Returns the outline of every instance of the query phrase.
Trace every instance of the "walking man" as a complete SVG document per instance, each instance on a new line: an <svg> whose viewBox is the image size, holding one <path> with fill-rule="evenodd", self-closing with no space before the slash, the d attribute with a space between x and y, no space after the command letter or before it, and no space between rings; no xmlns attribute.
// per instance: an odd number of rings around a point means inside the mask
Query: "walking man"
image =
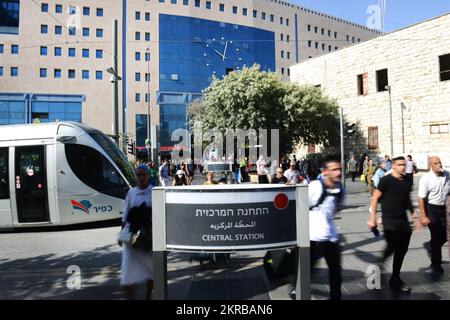
<svg viewBox="0 0 450 320"><path fill-rule="evenodd" d="M413 186L413 180L414 175L417 171L416 163L413 160L411 155L409 155L407 156L406 169L406 174L407 180L408 178Z"/></svg>
<svg viewBox="0 0 450 320"><path fill-rule="evenodd" d="M442 164L439 157L431 157L429 161L430 171L420 179L418 195L419 199L420 216L422 224L428 226L430 231L431 237L430 246L431 244L431 263L430 272L443 273L442 262L442 246L447 242L446 225L447 227L445 203L447 195L450 191L450 176L448 172L443 170Z"/></svg>
<svg viewBox="0 0 450 320"><path fill-rule="evenodd" d="M323 255L329 268L330 298L333 300L340 300L342 295L341 292L342 279L341 270L341 255L339 243L339 235L334 221L334 217L337 211L338 206L343 203L345 192L341 184L341 166L338 160L333 159L325 162L322 172L322 179L313 181L309 185L309 203L310 209L309 213L310 225L310 240L311 270L319 258Z"/></svg>
<svg viewBox="0 0 450 320"><path fill-rule="evenodd" d="M349 161L347 165L347 169L350 174L352 178L352 182L356 182L355 181L357 170L357 164L356 157L353 155L351 159Z"/></svg>
<svg viewBox="0 0 450 320"><path fill-rule="evenodd" d="M405 177L405 170L406 162L404 157L398 157L393 159L393 170L392 174L383 177L374 191L370 208L371 211L368 223L369 229L372 230L377 227L376 214L377 203L381 202L383 224L384 228L384 235L387 245L382 258L382 264L390 256L394 254L392 275L389 283L390 289L403 293L411 293L411 288L407 287L400 277L400 272L404 258L407 252L412 232L407 215L408 209L413 213L413 209L410 196L411 186L410 182Z"/></svg>
<svg viewBox="0 0 450 320"><path fill-rule="evenodd" d="M169 185L169 173L168 162L166 158L165 160L163 160L162 164L159 169L159 178L161 185L161 186L165 187Z"/></svg>

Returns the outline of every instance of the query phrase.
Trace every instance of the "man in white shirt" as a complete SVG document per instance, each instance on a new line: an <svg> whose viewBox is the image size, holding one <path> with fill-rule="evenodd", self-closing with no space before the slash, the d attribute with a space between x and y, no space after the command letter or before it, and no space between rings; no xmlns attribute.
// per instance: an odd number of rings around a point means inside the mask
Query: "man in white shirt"
<svg viewBox="0 0 450 320"><path fill-rule="evenodd" d="M442 262L442 246L447 242L446 225L446 213L445 204L446 198L450 191L450 176L448 172L443 170L442 164L439 157L431 157L429 161L430 171L422 177L419 183L419 189L418 194L419 200L420 218L423 225L428 225L431 236L430 247L431 245L431 265L430 272L443 273Z"/></svg>
<svg viewBox="0 0 450 320"><path fill-rule="evenodd" d="M292 161L291 160L289 169L284 172L284 175L287 179L287 184L291 185L295 185L300 183L300 173L297 169L297 163L294 161Z"/></svg>
<svg viewBox="0 0 450 320"><path fill-rule="evenodd" d="M341 256L339 243L339 235L334 220L339 205L343 203L345 192L341 184L341 166L338 160L333 159L325 162L322 172L322 179L313 181L309 184L309 204L310 208L309 215L310 228L311 268L313 268L318 259L323 255L330 270L330 298L334 300L341 300L341 287L342 283L341 268Z"/></svg>

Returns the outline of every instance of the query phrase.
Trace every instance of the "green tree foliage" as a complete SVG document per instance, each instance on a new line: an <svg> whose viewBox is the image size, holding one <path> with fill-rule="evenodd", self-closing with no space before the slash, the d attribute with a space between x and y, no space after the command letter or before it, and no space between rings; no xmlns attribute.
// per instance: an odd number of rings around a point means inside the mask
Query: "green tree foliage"
<svg viewBox="0 0 450 320"><path fill-rule="evenodd" d="M320 89L310 86L299 86L282 81L276 73L260 71L258 64L254 66L230 73L222 79L214 79L210 86L204 90L202 99L193 103L188 110L191 121L201 121L204 129L219 129L222 133L227 129L280 129L280 152L287 146L297 144L321 144L328 146L339 142L339 128L338 107L335 101L322 94Z"/></svg>

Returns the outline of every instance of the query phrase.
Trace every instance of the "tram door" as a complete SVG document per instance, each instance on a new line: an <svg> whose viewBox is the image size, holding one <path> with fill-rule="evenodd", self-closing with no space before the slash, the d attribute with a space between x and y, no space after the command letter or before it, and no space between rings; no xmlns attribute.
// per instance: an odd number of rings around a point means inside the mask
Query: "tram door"
<svg viewBox="0 0 450 320"><path fill-rule="evenodd" d="M9 171L9 156L8 147L0 147L0 228L12 228L13 224L11 208L10 194Z"/></svg>
<svg viewBox="0 0 450 320"><path fill-rule="evenodd" d="M48 222L49 220L47 181L47 177L45 155L45 145L40 146L24 146L15 148L15 189L16 193L18 217L19 223Z"/></svg>

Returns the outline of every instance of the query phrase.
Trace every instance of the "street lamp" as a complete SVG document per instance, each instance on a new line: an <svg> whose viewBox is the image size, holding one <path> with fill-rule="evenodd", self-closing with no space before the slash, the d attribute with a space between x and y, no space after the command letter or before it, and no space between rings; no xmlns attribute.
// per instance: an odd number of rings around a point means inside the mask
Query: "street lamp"
<svg viewBox="0 0 450 320"><path fill-rule="evenodd" d="M112 67L105 69L107 73L111 74L110 81L113 85L113 94L112 115L113 115L112 120L112 130L113 136L117 146L119 145L118 121L118 81L122 80L122 78L121 77L117 75L116 70Z"/></svg>
<svg viewBox="0 0 450 320"><path fill-rule="evenodd" d="M151 121L150 117L151 115L150 94L150 83L149 79L150 75L150 48L148 47L147 46L146 51L147 69L147 73L145 77L145 81L147 82L147 93L146 97L147 103L147 139L146 143L147 153L147 157L148 161L151 158L153 162L153 153L152 146L147 144L154 144L154 143L151 139Z"/></svg>
<svg viewBox="0 0 450 320"><path fill-rule="evenodd" d="M393 136L393 124L392 105L392 89L390 85L388 85L384 88L387 90L388 90L389 95L390 121L390 149L391 157L395 156L394 155Z"/></svg>
<svg viewBox="0 0 450 320"><path fill-rule="evenodd" d="M344 148L344 124L343 107L340 107L340 139L341 159L341 172L342 172L341 176L341 180L344 187L345 187L346 184L345 179L345 167Z"/></svg>

